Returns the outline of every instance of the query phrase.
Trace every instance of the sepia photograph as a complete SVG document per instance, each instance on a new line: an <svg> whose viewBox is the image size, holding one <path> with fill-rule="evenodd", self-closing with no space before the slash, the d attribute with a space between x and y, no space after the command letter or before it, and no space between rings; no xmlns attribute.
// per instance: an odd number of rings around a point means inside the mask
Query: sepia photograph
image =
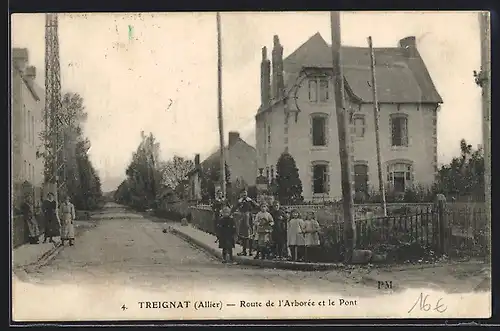
<svg viewBox="0 0 500 331"><path fill-rule="evenodd" d="M16 13L11 15L10 85L11 101L11 322L153 321L340 319L487 318L491 316L491 52L489 12L451 12L286 11L271 12Z"/></svg>

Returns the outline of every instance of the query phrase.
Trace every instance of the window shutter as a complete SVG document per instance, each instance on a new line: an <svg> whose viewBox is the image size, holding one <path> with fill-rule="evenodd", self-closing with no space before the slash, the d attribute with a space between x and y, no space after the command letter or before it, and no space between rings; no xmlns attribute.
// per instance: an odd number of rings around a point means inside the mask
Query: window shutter
<svg viewBox="0 0 500 331"><path fill-rule="evenodd" d="M389 120L389 129L390 135L389 134L390 143L389 141L391 148L393 145L393 141L394 131L392 118L390 115Z"/></svg>
<svg viewBox="0 0 500 331"><path fill-rule="evenodd" d="M314 146L314 117L311 117L310 132L310 141L312 146Z"/></svg>
<svg viewBox="0 0 500 331"><path fill-rule="evenodd" d="M389 183L391 182L390 173L390 166L387 166L387 182Z"/></svg>
<svg viewBox="0 0 500 331"><path fill-rule="evenodd" d="M325 175L325 193L329 195L330 191L330 173L328 165L326 168Z"/></svg>
<svg viewBox="0 0 500 331"><path fill-rule="evenodd" d="M310 175L311 181L311 191L313 195L315 192L315 187L314 183L315 185L314 170L314 165L312 165L311 168L311 177Z"/></svg>
<svg viewBox="0 0 500 331"><path fill-rule="evenodd" d="M406 118L402 118L401 120L402 124L401 127L402 145L404 146L408 146L408 133L407 129L408 123L408 119Z"/></svg>

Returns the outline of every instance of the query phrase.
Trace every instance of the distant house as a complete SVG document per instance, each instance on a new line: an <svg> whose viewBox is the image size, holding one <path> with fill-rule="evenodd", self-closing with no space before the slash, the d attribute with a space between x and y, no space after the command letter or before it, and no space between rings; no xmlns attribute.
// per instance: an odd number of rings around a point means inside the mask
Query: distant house
<svg viewBox="0 0 500 331"><path fill-rule="evenodd" d="M306 201L341 198L341 182L337 125L334 109L334 93L332 75L332 50L318 32L283 60L283 50L278 37L274 35L274 46L272 52L272 63L268 60L266 47L262 51L261 76L261 104L256 115L256 143L258 168L264 169L264 173L271 181L276 175L275 167L279 156L286 150L296 161L303 187L303 195ZM384 184L397 192L402 192L415 184L429 185L433 183L437 170L437 113L442 100L417 49L415 37L408 37L399 41L399 46L391 48L375 48L378 97L380 108L380 138ZM356 192L368 194L370 187L378 188L378 182L370 66L369 48L342 46L342 64L345 88L345 104L349 113L350 123L352 173Z"/></svg>
<svg viewBox="0 0 500 331"><path fill-rule="evenodd" d="M29 65L29 57L28 50L24 48L14 48L12 51L11 77L12 137L12 163L13 197L15 205L21 197L23 185L29 183L33 188L33 192L36 204L40 203L44 180L44 168L41 145L42 145L40 134L44 129L43 113L45 105L44 98L44 89L38 85L35 80L36 76L36 68Z"/></svg>
<svg viewBox="0 0 500 331"><path fill-rule="evenodd" d="M232 131L229 134L228 144L225 149L225 157L229 170L231 183L242 182L249 186L254 186L257 175L256 152L255 148L250 145L240 138L240 133ZM201 199L201 172L208 169L220 169L220 148L200 163L198 154L195 158L195 167L188 175L190 191L190 198L196 200Z"/></svg>

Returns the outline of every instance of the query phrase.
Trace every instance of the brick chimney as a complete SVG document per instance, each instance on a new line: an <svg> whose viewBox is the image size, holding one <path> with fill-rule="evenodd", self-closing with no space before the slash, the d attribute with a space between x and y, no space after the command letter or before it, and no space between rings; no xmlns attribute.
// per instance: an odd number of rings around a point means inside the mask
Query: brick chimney
<svg viewBox="0 0 500 331"><path fill-rule="evenodd" d="M272 68L273 72L272 83L273 98L278 99L282 98L284 94L284 88L283 65L283 48L279 40L279 36L275 35L273 40L272 61Z"/></svg>
<svg viewBox="0 0 500 331"><path fill-rule="evenodd" d="M416 37L414 36L410 36L402 39L399 42L400 47L404 49L407 56L411 58L417 57L418 51L417 52L416 41Z"/></svg>
<svg viewBox="0 0 500 331"><path fill-rule="evenodd" d="M25 48L14 48L12 53L12 57L13 65L17 67L20 71L24 73L25 70L28 62L28 50Z"/></svg>
<svg viewBox="0 0 500 331"><path fill-rule="evenodd" d="M229 146L231 146L235 144L239 139L240 138L240 134L237 132L232 131L230 132L229 133Z"/></svg>
<svg viewBox="0 0 500 331"><path fill-rule="evenodd" d="M267 48L263 46L262 51L261 74L261 105L264 106L269 104L271 97L271 84L270 80L271 70L271 65L270 61L267 57Z"/></svg>
<svg viewBox="0 0 500 331"><path fill-rule="evenodd" d="M25 76L29 79L33 81L35 80L36 76L36 67L32 66L28 66L25 71Z"/></svg>

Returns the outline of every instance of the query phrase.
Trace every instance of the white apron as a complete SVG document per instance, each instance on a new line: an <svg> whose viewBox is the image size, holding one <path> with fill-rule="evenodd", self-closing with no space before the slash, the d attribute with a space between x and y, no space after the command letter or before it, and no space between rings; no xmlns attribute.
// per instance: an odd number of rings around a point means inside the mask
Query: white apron
<svg viewBox="0 0 500 331"><path fill-rule="evenodd" d="M68 239L74 239L75 235L74 222L73 222L75 218L75 210L73 204L69 203L70 204L64 203L61 207L61 239L65 240Z"/></svg>

